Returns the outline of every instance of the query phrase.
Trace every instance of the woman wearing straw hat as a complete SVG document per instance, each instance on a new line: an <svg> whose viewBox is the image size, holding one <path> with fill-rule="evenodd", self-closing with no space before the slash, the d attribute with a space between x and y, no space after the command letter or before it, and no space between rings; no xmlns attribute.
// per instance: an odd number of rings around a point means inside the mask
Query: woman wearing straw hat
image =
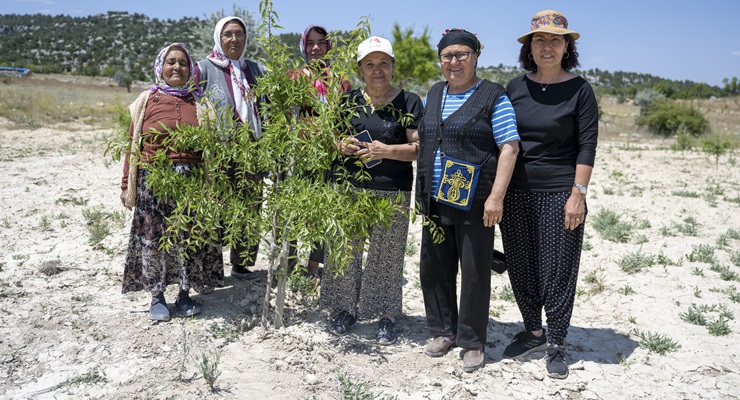
<svg viewBox="0 0 740 400"><path fill-rule="evenodd" d="M581 35L568 29L567 18L557 11L546 10L535 14L531 21L531 30L518 39L522 45L519 57L521 67L530 72L509 82L507 92L516 112L522 147L504 203L504 216L500 225L511 283L524 323L525 330L517 334L504 351L506 357L519 358L536 351L547 350L546 367L549 376L562 379L568 376L568 365L565 358L564 343L573 308L586 214L586 195L594 163L598 132L598 106L590 83L569 71L579 65L575 42ZM548 330L543 329L542 316L544 308Z"/></svg>

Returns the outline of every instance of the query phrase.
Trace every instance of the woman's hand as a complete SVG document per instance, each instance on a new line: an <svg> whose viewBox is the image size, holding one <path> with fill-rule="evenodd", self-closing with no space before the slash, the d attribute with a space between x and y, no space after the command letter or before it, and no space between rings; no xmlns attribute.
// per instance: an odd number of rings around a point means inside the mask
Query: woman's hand
<svg viewBox="0 0 740 400"><path fill-rule="evenodd" d="M491 227L501 221L503 213L503 198L500 197L493 194L489 195L484 204L484 212L483 219L485 227Z"/></svg>
<svg viewBox="0 0 740 400"><path fill-rule="evenodd" d="M386 155L389 149L389 145L376 140L370 143L364 142L360 142L359 145L365 147L357 151L355 155L361 158L362 161L366 163L370 161L382 159L387 158Z"/></svg>
<svg viewBox="0 0 740 400"><path fill-rule="evenodd" d="M128 206L126 206L126 201L128 189L123 189L121 194L120 197L121 201L123 206L129 210L132 210L132 208Z"/></svg>
<svg viewBox="0 0 740 400"><path fill-rule="evenodd" d="M585 216L585 196L582 194L575 188L574 188L564 208L565 214L565 219L564 224L566 229L575 230L578 226L584 222Z"/></svg>
<svg viewBox="0 0 740 400"><path fill-rule="evenodd" d="M353 137L342 138L337 144L337 147L341 154L348 156L356 155L356 154L360 149L359 144L360 146L360 141Z"/></svg>

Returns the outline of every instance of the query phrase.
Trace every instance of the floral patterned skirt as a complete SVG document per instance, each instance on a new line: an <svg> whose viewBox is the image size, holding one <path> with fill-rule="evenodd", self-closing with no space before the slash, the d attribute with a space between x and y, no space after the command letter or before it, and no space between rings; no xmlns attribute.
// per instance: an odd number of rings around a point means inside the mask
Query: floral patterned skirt
<svg viewBox="0 0 740 400"><path fill-rule="evenodd" d="M197 292L202 292L204 286L222 287L224 283L224 268L221 245L204 246L192 252L174 245L169 252L159 248L160 240L166 233L167 225L166 219L171 215L175 204L171 201L162 201L157 199L147 183L149 175L148 171L139 169L137 179L137 196L128 245L128 249L125 259L122 293L141 290L165 292L167 285L178 283L182 289L193 289ZM186 174L198 164L174 164L173 168L180 174Z"/></svg>

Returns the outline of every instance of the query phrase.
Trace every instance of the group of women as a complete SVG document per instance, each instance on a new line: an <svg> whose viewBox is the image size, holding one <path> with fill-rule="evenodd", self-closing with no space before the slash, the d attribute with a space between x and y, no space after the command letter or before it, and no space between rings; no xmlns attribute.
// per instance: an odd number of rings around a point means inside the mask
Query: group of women
<svg viewBox="0 0 740 400"><path fill-rule="evenodd" d="M567 18L557 11L546 10L533 15L530 30L520 37L519 64L529 72L503 86L476 76L477 63L483 47L476 35L462 29L449 29L436 46L444 81L434 85L423 99L394 85L395 57L390 41L373 35L359 45L357 60L362 89L347 90L346 101L358 111L349 118L352 129L336 142L342 165L351 173L364 167L371 179L353 182L358 190L369 191L376 197L396 198L400 192L409 207L414 176L412 161L417 161L415 200L421 213L445 238L439 243L428 227L423 228L420 261L420 278L428 329L432 337L423 351L429 357L440 357L456 346L462 348L462 368L469 373L484 366L493 255L494 225L500 225L511 285L525 325L503 352L506 357L519 358L538 351L546 351L546 370L551 377L566 378L569 372L563 345L572 314L586 212L586 194L594 162L598 131L598 106L589 82L569 72L579 65L575 41L581 36L568 28ZM162 121L168 128L180 124L198 124L198 117L217 101L226 99L235 121L251 124L259 138L259 109L253 105L249 91L260 71L257 65L243 59L246 30L243 21L229 16L216 26L214 53L195 68L182 44L165 47L155 63L156 84L132 105L132 147L143 136L143 149L132 148L131 156L141 153L142 161L158 145L146 128ZM146 169L125 166L127 177L137 176L135 203L125 175L122 199L127 206L136 205L124 276L124 291L147 290L152 293L151 319L170 319L163 292L167 284L177 282L181 285L175 308L187 315L197 314L198 306L187 294L191 287L198 291L223 284L223 264L217 246L206 247L186 258L161 252L156 245L165 225L169 202L155 199L146 187ZM371 230L366 260L359 251L344 275L323 274L319 307L330 312L329 332L344 336L359 319L378 318L377 343L386 346L397 341L396 319L402 312L403 263L409 221L399 212L388 229L378 225ZM307 61L323 58L331 47L325 28L311 24L301 38L300 50ZM199 153L168 154L174 169L183 174L198 167ZM209 76L207 85L192 84L194 74L201 79L206 71ZM366 130L371 138L359 139L354 135ZM314 86L321 97L322 80ZM311 257L314 271L320 257ZM547 332L543 326L542 310L546 316ZM221 98L205 95L215 91Z"/></svg>

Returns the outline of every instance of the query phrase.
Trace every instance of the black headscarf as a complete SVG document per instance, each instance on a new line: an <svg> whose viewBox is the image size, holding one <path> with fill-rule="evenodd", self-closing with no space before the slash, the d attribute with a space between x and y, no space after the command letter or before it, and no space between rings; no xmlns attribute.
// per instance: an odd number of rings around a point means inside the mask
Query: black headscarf
<svg viewBox="0 0 740 400"><path fill-rule="evenodd" d="M440 55L442 50L448 46L455 44L465 45L471 48L478 55L480 55L481 49L481 43L474 34L462 29L454 28L447 31L438 44L438 55Z"/></svg>

